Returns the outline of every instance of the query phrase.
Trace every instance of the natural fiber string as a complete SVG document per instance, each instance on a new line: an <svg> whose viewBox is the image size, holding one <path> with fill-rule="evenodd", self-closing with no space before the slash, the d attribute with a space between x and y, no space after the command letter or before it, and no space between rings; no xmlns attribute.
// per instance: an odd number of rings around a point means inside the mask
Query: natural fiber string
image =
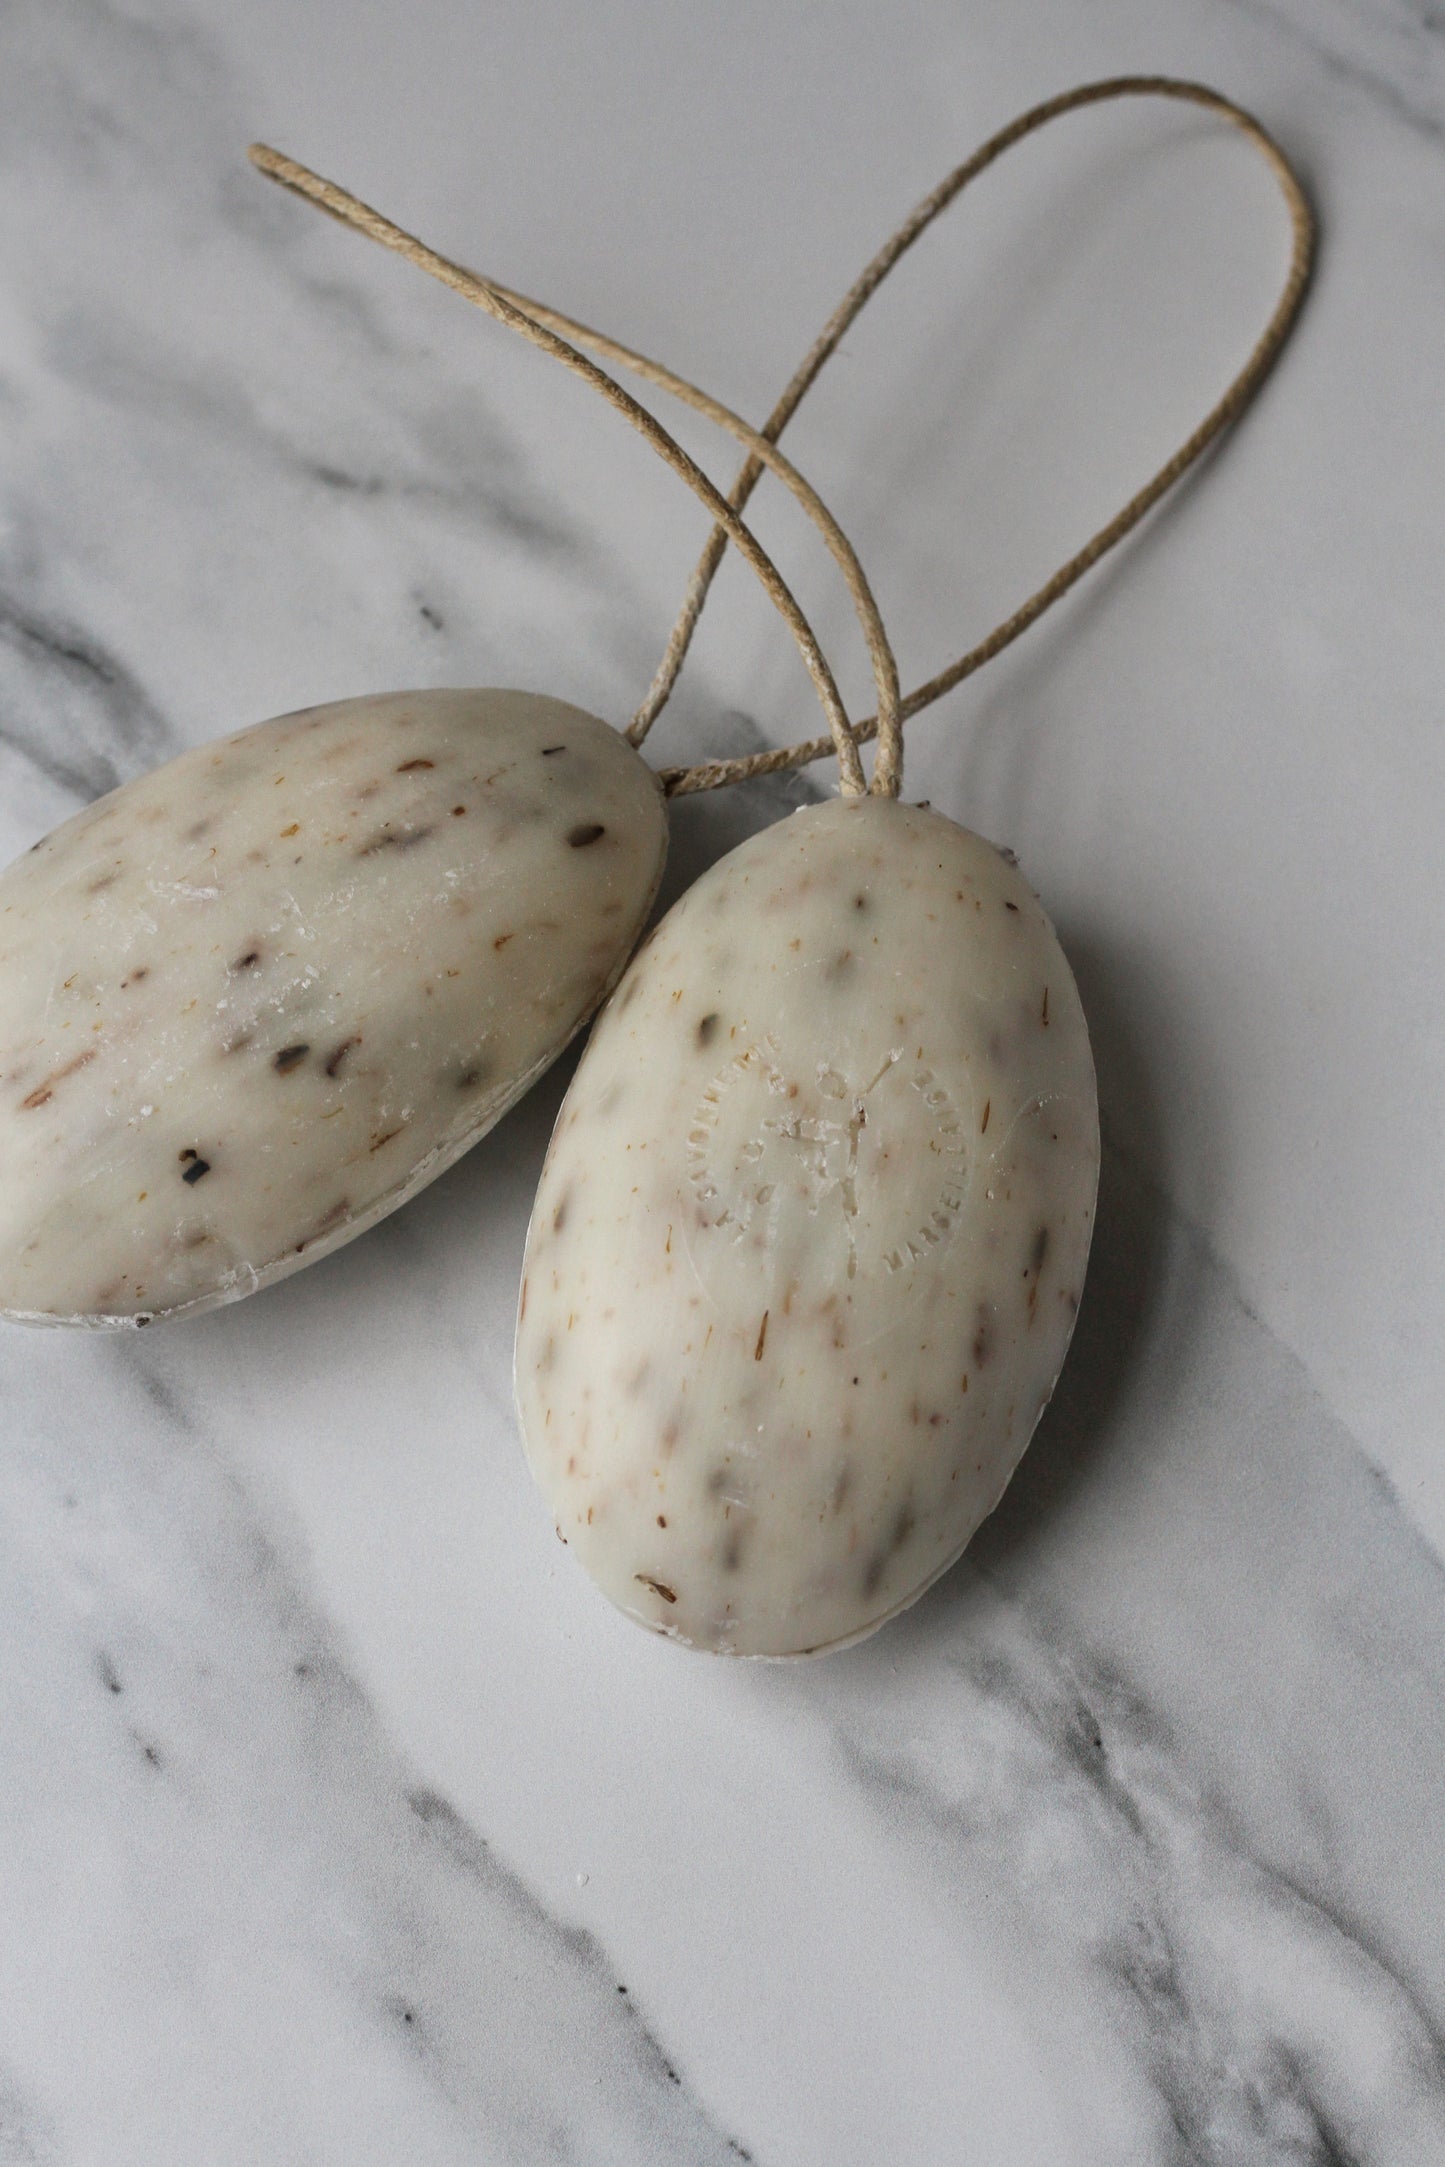
<svg viewBox="0 0 1445 2167"><path fill-rule="evenodd" d="M907 719L947 693L1017 639L1128 533L1238 416L1258 390L1284 344L1305 296L1315 248L1316 222L1303 187L1283 151L1255 115L1206 85L1162 76L1120 76L1082 85L1025 111L990 139L925 197L864 269L815 340L760 432L770 443L780 435L840 341L891 269L967 185L1015 144L1067 113L1112 100L1147 95L1200 106L1228 121L1258 147L1279 183L1291 220L1291 252L1287 276L1276 307L1244 366L1193 433L1124 507L1012 614L960 658L903 698L900 717ZM726 545L727 535L715 528L697 565L652 686L626 735L640 745L671 693ZM814 739L741 759L660 770L668 794L683 794L807 764L829 751L829 739ZM888 718L881 715L854 724L861 742L878 734L880 747L873 788L895 795L901 775L901 748ZM744 508L763 471L755 458L748 459L728 495L734 510Z"/></svg>
<svg viewBox="0 0 1445 2167"><path fill-rule="evenodd" d="M596 348L616 353L649 379L665 386L741 440L755 459L778 474L818 526L839 565L858 612L873 662L880 713L894 732L900 727L898 670L878 608L852 546L811 485L762 434L710 396L659 366L537 304L528 302L446 258L351 194L288 156L258 142L248 153L260 171L353 229L395 251L558 360L593 386L690 486L741 551L792 630L829 721L829 743L838 755L844 795L862 795L869 788L834 677L804 614L771 559L721 493L653 416L550 326L559 323Z"/></svg>
<svg viewBox="0 0 1445 2167"><path fill-rule="evenodd" d="M1304 296L1313 253L1315 222L1301 185L1280 148L1253 115L1206 86L1164 77L1121 77L1079 87L1029 110L993 137L927 196L864 270L820 333L762 430L756 431L716 400L646 356L548 306L446 260L353 196L265 146L251 146L257 167L353 228L391 247L591 381L714 511L717 523L700 559L651 690L626 734L640 744L670 694L728 539L733 538L792 629L828 716L830 735L739 759L660 771L669 796L701 790L800 765L837 751L845 795L865 788L854 740L879 737L873 791L896 796L902 780L901 721L931 703L1016 639L1134 526L1249 402L1284 343ZM1290 271L1274 313L1244 367L1192 435L1131 501L1019 609L959 660L899 702L896 667L871 591L845 535L802 475L776 452L775 441L846 331L893 265L964 187L1013 144L1070 110L1107 100L1143 94L1197 104L1223 116L1255 142L1278 178L1292 218ZM819 527L845 577L869 645L879 695L878 712L850 731L832 674L801 611L767 555L738 516L765 468L777 473ZM749 445L749 456L726 502L662 427L603 372L588 364L560 332L667 390Z"/></svg>

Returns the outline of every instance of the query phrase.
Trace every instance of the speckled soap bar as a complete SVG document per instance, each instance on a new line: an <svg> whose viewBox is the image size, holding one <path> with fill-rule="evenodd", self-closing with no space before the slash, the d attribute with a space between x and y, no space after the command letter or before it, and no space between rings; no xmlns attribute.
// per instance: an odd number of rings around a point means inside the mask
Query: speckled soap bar
<svg viewBox="0 0 1445 2167"><path fill-rule="evenodd" d="M631 950L655 894L667 842L664 806L650 771L605 723L554 700L524 693L436 691L348 700L270 721L184 755L70 819L0 877L0 1308L27 1321L138 1323L240 1296L347 1241L440 1172L497 1120L595 1008Z"/></svg>
<svg viewBox="0 0 1445 2167"><path fill-rule="evenodd" d="M641 1622L708 1650L775 1655L815 1651L859 1637L912 1600L952 1561L1000 1496L1052 1391L1074 1324L1090 1240L1098 1167L1096 1080L1075 982L1044 911L1016 868L987 843L936 814L871 796L803 810L732 851L683 896L633 963L597 1026L559 1117L528 1236L515 1379L529 1459L560 1534L612 1600Z"/></svg>

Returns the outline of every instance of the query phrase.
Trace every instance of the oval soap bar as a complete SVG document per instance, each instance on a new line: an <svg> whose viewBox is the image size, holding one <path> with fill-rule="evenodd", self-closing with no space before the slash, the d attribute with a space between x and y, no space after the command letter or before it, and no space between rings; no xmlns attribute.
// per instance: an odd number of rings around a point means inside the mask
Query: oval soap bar
<svg viewBox="0 0 1445 2167"><path fill-rule="evenodd" d="M515 1382L527 1453L559 1532L610 1599L638 1621L701 1648L756 1656L816 1652L861 1637L914 1599L952 1562L1000 1496L1053 1389L1073 1328L1089 1249L1099 1158L1094 1067L1076 986L1048 919L1017 869L989 844L933 812L870 796L803 809L721 859L675 906L634 961L599 1022L559 1115L531 1224L519 1316Z"/></svg>
<svg viewBox="0 0 1445 2167"><path fill-rule="evenodd" d="M0 876L0 1309L31 1322L141 1323L241 1296L349 1240L433 1178L496 1122L603 998L635 942L656 892L666 847L665 808L652 772L611 727L552 698L510 691L428 691L347 700L272 720L185 754L71 818Z"/></svg>

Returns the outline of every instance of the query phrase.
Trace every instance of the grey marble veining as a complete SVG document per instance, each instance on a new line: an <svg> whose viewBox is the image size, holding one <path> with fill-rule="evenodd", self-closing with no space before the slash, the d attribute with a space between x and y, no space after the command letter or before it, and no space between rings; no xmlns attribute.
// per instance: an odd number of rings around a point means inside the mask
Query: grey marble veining
<svg viewBox="0 0 1445 2167"><path fill-rule="evenodd" d="M567 587L590 618L616 578L611 558L548 488L480 385L436 369L400 298L385 321L341 261L323 271L303 262L306 238L289 208L270 201L238 156L247 136L247 106L216 31L200 22L151 20L76 3L55 8L18 6L2 25L8 218L23 255L15 269L30 313L29 352L14 395L23 420L8 456L7 532L0 542L0 649L20 674L5 702L4 751L38 766L63 801L83 802L208 732L196 714L178 715L124 644L145 637L128 597L83 538L107 528L116 547L141 547L152 577L186 527L185 502L197 490L222 508L220 530L160 604L173 655L228 620L248 646L264 649L297 566L276 543L292 532L314 577L313 621L352 655L333 664L347 690L360 616L382 599L393 655L399 632L422 681L458 663L448 628L478 554L495 581L498 549L510 547L540 591L507 596L512 617L551 611ZM163 322L132 303L124 272L152 261L161 235L173 252L171 311ZM85 204L98 189L124 208L118 234L99 242ZM238 688L212 709L216 724L258 721ZM487 659L468 596L474 671ZM45 245L37 259L23 256L38 218ZM74 612L75 587L89 588L84 626ZM373 557L372 578L354 582L358 557ZM378 543L404 568L374 560ZM634 670L648 650L633 641Z"/></svg>
<svg viewBox="0 0 1445 2167"><path fill-rule="evenodd" d="M993 125L1073 78L1146 65L1207 77L1256 106L1306 164L1328 216L1319 284L1297 340L1245 428L1160 520L963 700L911 725L908 791L1021 852L1076 972L1098 1059L1105 1152L1097 1235L1078 1331L1054 1401L1002 1505L954 1571L872 1643L801 1671L724 1668L635 1634L570 1570L528 1482L510 1408L511 1331L525 1228L567 1062L440 1182L346 1251L233 1311L123 1345L0 1336L0 2160L66 2167L316 2162L731 2162L808 2167L1431 2167L1445 2156L1445 1652L1440 1054L1425 993L1442 968L1438 590L1445 449L1434 390L1442 320L1441 25L1427 5L1044 3L1031 18L931 5L888 25L850 0L723 25L636 1L605 18L574 9L224 10L210 0L16 0L0 14L0 856L163 757L271 713L396 684L524 683L619 720L644 690L701 529L614 425L459 305L257 183L240 156L251 135L280 140L456 251L697 369L722 396L762 413L827 307L891 219ZM797 427L797 454L854 534L913 671L958 651L1147 471L1253 333L1278 237L1218 145L1132 117L1000 171L920 278L881 297ZM808 728L796 659L735 566L721 581L657 757L724 752ZM737 839L828 786L819 775L677 808L664 902ZM844 611L766 492L758 516L830 643L849 655Z"/></svg>
<svg viewBox="0 0 1445 2167"><path fill-rule="evenodd" d="M13 592L0 594L0 644L6 667L6 710L14 719L4 736L7 749L32 763L57 791L85 803L118 785L124 768L149 764L169 750L166 724L124 662L71 621L45 615L26 598L22 576ZM44 715L43 729L31 720Z"/></svg>
<svg viewBox="0 0 1445 2167"><path fill-rule="evenodd" d="M1041 1449L920 1635L918 1675L906 1697L852 1697L838 1728L838 1753L883 1814L969 1883L1003 1888L1035 1963L1050 1971L1063 1952L1087 1974L1156 2102L1158 2157L1212 2160L1433 2158L1445 2148L1445 1979L1438 1923L1445 1889L1436 1818L1445 1765L1445 1575L1283 1352L1257 1324L1190 1230L1164 1215L1162 1317L1121 1395L1111 1335L1139 1301L1153 1200L1115 1157L1106 1187L1093 1315ZM1137 1645L1139 1571L1170 1580L1169 1633L1188 1638L1188 1668L1173 1649ZM1187 1307L1211 1356L1165 1381ZM1121 1476L1149 1467L1146 1493L1123 1506ZM1381 1615L1382 1585L1396 1590L1396 1614ZM1161 1446L1160 1400L1178 1444ZM1069 1465L1083 1431L1086 1472ZM1032 1541L1046 1527L1043 1570Z"/></svg>
<svg viewBox="0 0 1445 2167"><path fill-rule="evenodd" d="M1224 0L1261 19L1277 25L1289 38L1299 41L1330 74L1382 106L1392 116L1437 145L1445 142L1445 17L1432 0L1327 0L1323 6L1299 0Z"/></svg>
<svg viewBox="0 0 1445 2167"><path fill-rule="evenodd" d="M285 1550L207 1439L195 1409L137 1360L101 1359L91 1383L124 1422L106 1449L72 1413L34 1423L8 1468L4 1575L11 1619L6 1672L22 1666L27 1687L7 1708L7 1760L34 1773L8 1820L7 1904L40 1904L50 1930L23 1948L7 1935L6 2000L31 2079L15 2083L17 2127L63 2159L392 2157L424 2146L427 2158L474 2159L476 2143L505 2158L746 2158L695 2099L665 2045L592 1936L552 1916L459 1813L399 1760ZM231 2111L218 2123L215 2093L223 2080ZM161 2083L133 2082L148 2060Z"/></svg>

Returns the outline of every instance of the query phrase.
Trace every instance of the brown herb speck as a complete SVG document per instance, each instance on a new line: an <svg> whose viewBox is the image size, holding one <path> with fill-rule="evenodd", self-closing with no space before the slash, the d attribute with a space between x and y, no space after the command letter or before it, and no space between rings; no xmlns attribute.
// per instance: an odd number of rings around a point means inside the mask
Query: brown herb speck
<svg viewBox="0 0 1445 2167"><path fill-rule="evenodd" d="M986 1101L981 1123L981 1134L986 1132L989 1122L991 1110L991 1098Z"/></svg>
<svg viewBox="0 0 1445 2167"><path fill-rule="evenodd" d="M354 1034L341 1042L331 1053L324 1065L324 1071L327 1076L333 1078L337 1075L347 1055L352 1048L361 1043L360 1034Z"/></svg>
<svg viewBox="0 0 1445 2167"><path fill-rule="evenodd" d="M594 822L580 823L569 831L566 839L570 847L577 849L588 847L603 837L606 831L603 824Z"/></svg>
<svg viewBox="0 0 1445 2167"><path fill-rule="evenodd" d="M49 1101L57 1084L95 1058L97 1049L92 1046L73 1058L53 1073L43 1085L38 1086L21 1101L22 1110L35 1110Z"/></svg>
<svg viewBox="0 0 1445 2167"><path fill-rule="evenodd" d="M1043 990L1040 1022L1044 1028L1049 1026L1049 989L1047 984Z"/></svg>
<svg viewBox="0 0 1445 2167"><path fill-rule="evenodd" d="M465 815L467 809L465 805L458 804L453 806L451 814L455 817L460 817Z"/></svg>
<svg viewBox="0 0 1445 2167"><path fill-rule="evenodd" d="M770 1311L765 1311L762 1316L761 1322L754 1350L754 1362L762 1362L766 1341Z"/></svg>
<svg viewBox="0 0 1445 2167"><path fill-rule="evenodd" d="M542 748L541 757L553 757L566 751L566 744L558 744Z"/></svg>
<svg viewBox="0 0 1445 2167"><path fill-rule="evenodd" d="M295 1069L305 1058L310 1050L309 1043L299 1042L280 1050L274 1057L273 1066L278 1073L285 1074Z"/></svg>
<svg viewBox="0 0 1445 2167"><path fill-rule="evenodd" d="M419 770L431 770L435 764L431 759L423 757L417 757L400 764L395 771L398 775Z"/></svg>
<svg viewBox="0 0 1445 2167"><path fill-rule="evenodd" d="M185 1166L182 1176L184 1182L193 1185L204 1177L211 1169L210 1162L193 1152L181 1154L183 1159L189 1158L190 1163Z"/></svg>
<svg viewBox="0 0 1445 2167"><path fill-rule="evenodd" d="M719 1013L715 1011L707 1014L700 1019L696 1029L696 1038L699 1047L706 1047L715 1036L720 1020Z"/></svg>
<svg viewBox="0 0 1445 2167"><path fill-rule="evenodd" d="M356 852L356 856L363 858L391 849L407 851L425 841L435 831L431 825L398 831L388 823Z"/></svg>
<svg viewBox="0 0 1445 2167"><path fill-rule="evenodd" d="M252 947L238 957L230 967L233 972L250 969L256 966L261 961L261 952L259 948Z"/></svg>
<svg viewBox="0 0 1445 2167"><path fill-rule="evenodd" d="M678 1598L674 1590L649 1575L639 1573L634 1575L635 1580L670 1605L675 1604Z"/></svg>
<svg viewBox="0 0 1445 2167"><path fill-rule="evenodd" d="M349 1198L343 1197L331 1206L305 1237L295 1245L295 1253L300 1254L344 1219L350 1208Z"/></svg>

